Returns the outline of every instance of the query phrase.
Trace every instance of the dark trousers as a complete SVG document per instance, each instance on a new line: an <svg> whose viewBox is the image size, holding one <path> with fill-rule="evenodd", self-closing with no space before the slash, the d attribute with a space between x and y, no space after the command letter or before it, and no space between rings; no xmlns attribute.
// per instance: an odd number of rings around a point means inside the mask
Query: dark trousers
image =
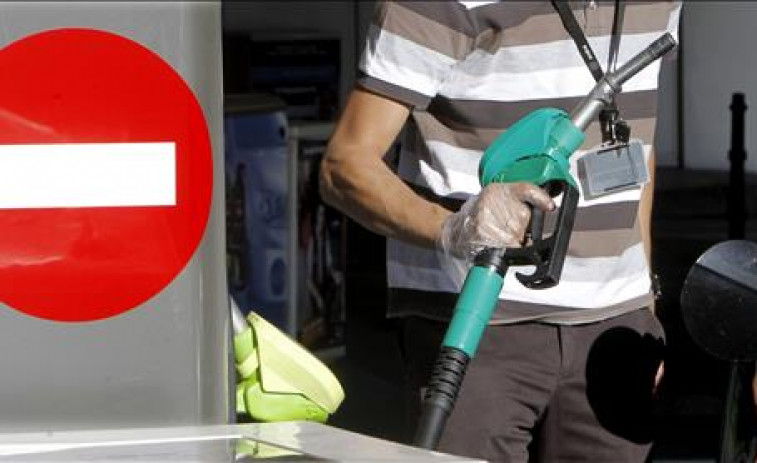
<svg viewBox="0 0 757 463"><path fill-rule="evenodd" d="M664 350L663 328L649 309L641 309L604 321L582 325L560 326L532 322L488 327L470 364L454 409L447 423L439 448L443 452L504 462L592 462L596 463L643 462L651 447L653 424L654 379ZM402 322L402 341L407 373L409 422L415 423L420 409L420 400L447 324L410 316Z"/></svg>

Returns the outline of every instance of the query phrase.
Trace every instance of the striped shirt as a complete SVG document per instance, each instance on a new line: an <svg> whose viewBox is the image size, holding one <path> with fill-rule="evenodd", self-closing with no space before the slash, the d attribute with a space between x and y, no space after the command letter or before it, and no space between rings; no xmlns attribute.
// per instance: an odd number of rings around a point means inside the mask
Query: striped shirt
<svg viewBox="0 0 757 463"><path fill-rule="evenodd" d="M403 139L397 170L398 175L420 195L453 209L481 190L477 173L482 152L507 127L538 107L556 107L570 112L594 86L594 81L550 1L408 1L380 3L377 7L361 62L360 87L413 106ZM536 319L552 323L584 323L607 318L652 304L649 274L638 217L641 187L592 199L581 197L560 284L550 289L530 290L519 284L513 272L531 273L531 269L512 267L508 272L492 323L507 323ZM437 252L389 238L387 246L390 317L412 314L443 319L450 315L460 285L441 268ZM627 1L617 62L623 63L668 30L676 37L680 2ZM626 83L616 101L622 116L632 127L632 137L643 141L647 158L652 155L660 62L656 61ZM601 65L606 67L615 5L611 2L569 2ZM584 150L597 145L602 139L596 121L586 131L587 139L582 149L571 157L571 171L577 179L576 162Z"/></svg>

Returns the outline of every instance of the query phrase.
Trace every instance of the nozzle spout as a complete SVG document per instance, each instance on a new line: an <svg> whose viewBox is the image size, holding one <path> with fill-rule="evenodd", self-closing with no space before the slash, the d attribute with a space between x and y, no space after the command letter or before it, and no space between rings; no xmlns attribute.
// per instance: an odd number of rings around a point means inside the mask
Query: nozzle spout
<svg viewBox="0 0 757 463"><path fill-rule="evenodd" d="M656 60L664 55L676 46L676 42L669 32L664 34L614 72L607 75L606 77L612 87L620 88L624 83L643 69Z"/></svg>
<svg viewBox="0 0 757 463"><path fill-rule="evenodd" d="M628 61L620 68L614 72L606 74L595 86L571 114L571 121L583 132L594 119L598 116L599 112L611 103L615 95L620 92L623 84L650 64L671 50L676 46L676 42L670 33L666 33Z"/></svg>

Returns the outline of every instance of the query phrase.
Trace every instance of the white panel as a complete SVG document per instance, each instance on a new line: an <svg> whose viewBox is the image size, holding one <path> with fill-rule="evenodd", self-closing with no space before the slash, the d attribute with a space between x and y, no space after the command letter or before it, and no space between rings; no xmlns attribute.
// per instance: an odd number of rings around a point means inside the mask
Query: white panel
<svg viewBox="0 0 757 463"><path fill-rule="evenodd" d="M123 206L174 206L176 202L176 163L175 143L115 143L0 145L0 209L67 208L116 207Z"/></svg>

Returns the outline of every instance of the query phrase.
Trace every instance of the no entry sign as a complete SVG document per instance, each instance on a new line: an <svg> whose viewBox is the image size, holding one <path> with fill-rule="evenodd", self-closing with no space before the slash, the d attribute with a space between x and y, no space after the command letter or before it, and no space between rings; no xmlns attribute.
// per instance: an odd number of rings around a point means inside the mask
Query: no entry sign
<svg viewBox="0 0 757 463"><path fill-rule="evenodd" d="M0 249L0 302L32 316L59 321L87 321L111 317L139 306L169 285L187 264L197 248L207 224L212 194L212 158L207 126L197 99L182 79L161 57L132 40L107 32L88 29L59 29L28 36L0 49Z"/></svg>

